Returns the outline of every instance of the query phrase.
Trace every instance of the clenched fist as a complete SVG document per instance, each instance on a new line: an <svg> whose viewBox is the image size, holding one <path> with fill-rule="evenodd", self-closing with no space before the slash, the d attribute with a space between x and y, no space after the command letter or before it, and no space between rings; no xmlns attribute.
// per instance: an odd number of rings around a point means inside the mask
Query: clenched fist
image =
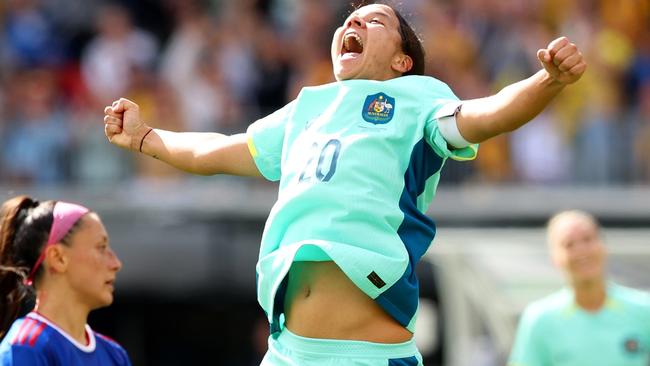
<svg viewBox="0 0 650 366"><path fill-rule="evenodd" d="M121 98L105 108L104 113L105 134L110 142L118 146L135 151L141 151L142 143L145 136L151 131L151 127L147 126L140 118L139 106L133 102L125 98Z"/></svg>
<svg viewBox="0 0 650 366"><path fill-rule="evenodd" d="M561 37L551 41L546 49L541 49L537 51L537 56L545 70L555 81L565 85L576 82L586 70L587 65L576 45L572 43L565 37Z"/></svg>

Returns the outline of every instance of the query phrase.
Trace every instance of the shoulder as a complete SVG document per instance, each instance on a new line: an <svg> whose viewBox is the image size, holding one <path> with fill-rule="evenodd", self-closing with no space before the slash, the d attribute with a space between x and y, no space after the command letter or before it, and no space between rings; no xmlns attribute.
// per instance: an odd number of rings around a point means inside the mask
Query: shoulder
<svg viewBox="0 0 650 366"><path fill-rule="evenodd" d="M38 349L46 346L49 340L51 331L46 323L38 319L27 316L23 318L16 320L2 343L12 347L26 347Z"/></svg>
<svg viewBox="0 0 650 366"><path fill-rule="evenodd" d="M42 365L46 364L46 356L48 353L49 341L49 337L46 324L35 319L27 317L16 320L0 345L0 366L19 365Z"/></svg>
<svg viewBox="0 0 650 366"><path fill-rule="evenodd" d="M345 86L347 82L346 81L340 82L341 81L330 82L330 83L313 86L307 86L302 88L298 95L297 99L299 100L305 97L310 96L314 94L320 94L334 91L338 91L340 88Z"/></svg>
<svg viewBox="0 0 650 366"><path fill-rule="evenodd" d="M531 323L537 323L547 319L552 318L570 309L572 296L568 289L563 289L547 296L532 302L525 309L522 315L522 318Z"/></svg>
<svg viewBox="0 0 650 366"><path fill-rule="evenodd" d="M113 355L113 356L119 360L121 365L126 365L130 364L128 356L126 350L115 340L107 336L100 333L94 332L95 338L96 338L97 346L103 348Z"/></svg>
<svg viewBox="0 0 650 366"><path fill-rule="evenodd" d="M650 293L640 290L616 284L612 283L609 286L610 295L614 300L622 302L626 305L635 307L644 308L645 311L650 310Z"/></svg>
<svg viewBox="0 0 650 366"><path fill-rule="evenodd" d="M433 77L417 75L408 75L389 80L384 83L391 85L393 85L397 88L408 91L413 91L418 96L433 98L456 98L451 89L446 83Z"/></svg>

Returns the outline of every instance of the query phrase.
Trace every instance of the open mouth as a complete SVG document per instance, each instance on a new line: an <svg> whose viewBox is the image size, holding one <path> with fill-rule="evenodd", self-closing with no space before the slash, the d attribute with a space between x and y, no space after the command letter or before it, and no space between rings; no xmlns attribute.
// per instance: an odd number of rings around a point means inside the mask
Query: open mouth
<svg viewBox="0 0 650 366"><path fill-rule="evenodd" d="M345 34L343 39L343 43L341 53L341 55L351 54L349 55L360 54L363 52L363 42L361 38L358 34L353 32L348 32L350 33Z"/></svg>

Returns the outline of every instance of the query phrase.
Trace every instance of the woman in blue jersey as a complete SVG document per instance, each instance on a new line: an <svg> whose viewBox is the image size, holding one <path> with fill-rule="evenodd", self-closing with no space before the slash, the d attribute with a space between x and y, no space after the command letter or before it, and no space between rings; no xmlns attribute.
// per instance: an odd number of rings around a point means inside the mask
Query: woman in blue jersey
<svg viewBox="0 0 650 366"><path fill-rule="evenodd" d="M414 31L394 8L380 3L357 8L334 33L331 52L336 83L303 89L297 98L280 110L252 124L246 133L229 136L213 133L178 133L151 128L140 118L138 105L124 98L105 108L105 134L112 144L152 156L185 171L200 175L227 174L262 177L280 181L278 199L266 223L257 267L258 300L268 316L272 332L263 365L417 365L423 363L412 338L418 305L418 282L413 269L435 236L435 223L424 214L433 197L446 158L469 160L476 156L476 143L520 127L539 113L567 85L579 79L587 66L575 45L562 36L537 53L542 68L529 78L509 86L493 96L460 102L447 85L424 74L424 50Z"/></svg>
<svg viewBox="0 0 650 366"><path fill-rule="evenodd" d="M124 349L114 341L92 330L86 323L89 311L112 304L115 277L122 264L109 246L107 233L98 215L82 206L59 201L37 201L25 196L19 196L5 202L0 210L0 339L0 365L47 365L90 366L131 365ZM24 317L16 320L22 301L35 292L36 304L33 310Z"/></svg>

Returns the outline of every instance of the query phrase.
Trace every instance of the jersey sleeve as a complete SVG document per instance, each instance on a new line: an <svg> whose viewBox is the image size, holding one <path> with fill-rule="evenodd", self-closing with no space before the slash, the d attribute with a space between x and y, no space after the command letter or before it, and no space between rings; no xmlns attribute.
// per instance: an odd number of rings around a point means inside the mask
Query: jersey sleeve
<svg viewBox="0 0 650 366"><path fill-rule="evenodd" d="M279 180L281 175L281 165L282 149L284 141L286 125L293 112L295 101L293 101L270 115L256 121L248 127L247 131L248 147L257 167L262 175L267 179L273 181Z"/></svg>
<svg viewBox="0 0 650 366"><path fill-rule="evenodd" d="M118 358L118 364L121 366L132 366L130 359L125 349L118 345L117 345L116 349L116 353L119 355Z"/></svg>
<svg viewBox="0 0 650 366"><path fill-rule="evenodd" d="M460 161L472 160L476 157L478 150L478 144L473 144L469 146L461 148L453 148L445 139L441 133L438 124L440 118L452 116L458 111L459 107L462 103L453 93L449 87L444 83L437 81L429 86L431 94L429 94L427 103L431 106L425 126L425 138L427 142L439 156Z"/></svg>
<svg viewBox="0 0 650 366"><path fill-rule="evenodd" d="M543 319L539 313L529 306L524 312L519 322L518 327L508 363L507 366L551 366L549 355L543 340Z"/></svg>
<svg viewBox="0 0 650 366"><path fill-rule="evenodd" d="M100 333L95 333L98 344L98 346L106 347L112 359L113 364L121 366L130 366L132 365L127 352L118 342L111 338L107 336Z"/></svg>
<svg viewBox="0 0 650 366"><path fill-rule="evenodd" d="M0 366L18 366L22 365L39 366L47 366L48 363L44 355L36 349L32 347L22 346L13 346L0 353Z"/></svg>

